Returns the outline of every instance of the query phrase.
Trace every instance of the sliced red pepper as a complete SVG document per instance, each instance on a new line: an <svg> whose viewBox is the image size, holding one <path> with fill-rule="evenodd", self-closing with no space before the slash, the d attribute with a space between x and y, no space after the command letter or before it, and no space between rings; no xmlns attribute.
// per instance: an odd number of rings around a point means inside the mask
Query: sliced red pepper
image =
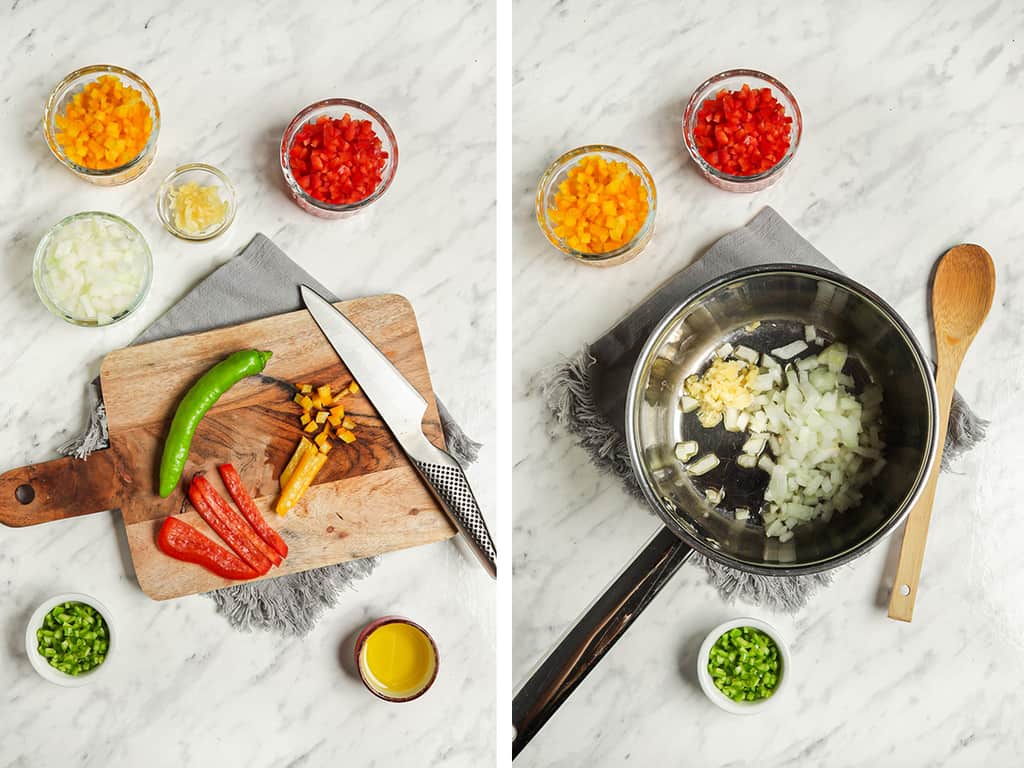
<svg viewBox="0 0 1024 768"><path fill-rule="evenodd" d="M239 580L255 578L258 574L252 567L190 525L174 517L168 517L161 527L157 540L159 548L166 554L176 559L197 564L224 578Z"/></svg>
<svg viewBox="0 0 1024 768"><path fill-rule="evenodd" d="M230 464L223 464L218 466L219 473L228 491L239 510L260 537L283 558L287 557L288 547L286 543L276 531L268 524L244 486L236 469Z"/></svg>
<svg viewBox="0 0 1024 768"><path fill-rule="evenodd" d="M250 546L262 554L276 566L282 562L281 556L259 536L240 514L218 493L206 478L202 477L199 489L203 495L240 535L245 537Z"/></svg>
<svg viewBox="0 0 1024 768"><path fill-rule="evenodd" d="M271 566L271 560L258 548L254 546L240 526L244 521L237 517L233 520L211 501L203 491L207 488L214 490L200 474L193 478L188 490L189 499L199 514L228 545L246 562L256 570L259 575L267 573ZM253 533L251 538L258 539Z"/></svg>

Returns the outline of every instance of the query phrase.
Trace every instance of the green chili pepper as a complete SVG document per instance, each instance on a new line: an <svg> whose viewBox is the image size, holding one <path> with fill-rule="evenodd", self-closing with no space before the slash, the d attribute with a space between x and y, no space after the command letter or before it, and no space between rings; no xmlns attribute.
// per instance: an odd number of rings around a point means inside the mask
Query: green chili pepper
<svg viewBox="0 0 1024 768"><path fill-rule="evenodd" d="M249 349L234 353L208 370L189 390L178 405L166 439L160 465L159 494L165 498L171 494L179 482L185 466L196 427L202 418L224 393L243 378L260 373L273 353Z"/></svg>
<svg viewBox="0 0 1024 768"><path fill-rule="evenodd" d="M753 701L770 697L774 693L781 671L781 662L776 644L767 634L751 627L739 627L728 631L719 638L709 651L708 670L716 687L732 700L740 702Z"/></svg>
<svg viewBox="0 0 1024 768"><path fill-rule="evenodd" d="M37 630L38 652L56 669L66 674L74 676L87 672L103 663L105 659L106 643L94 638L107 635L106 623L101 615L91 606L77 602L65 602L54 607L44 618L42 627Z"/></svg>

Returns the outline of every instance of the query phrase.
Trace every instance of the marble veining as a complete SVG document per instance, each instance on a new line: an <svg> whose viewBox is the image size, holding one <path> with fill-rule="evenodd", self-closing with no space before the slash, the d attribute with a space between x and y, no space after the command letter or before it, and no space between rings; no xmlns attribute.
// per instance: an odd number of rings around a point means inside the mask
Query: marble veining
<svg viewBox="0 0 1024 768"><path fill-rule="evenodd" d="M471 435L486 443L480 460L468 473L485 514L494 521L494 144L494 6L487 1L438 6L388 0L333 8L305 0L248 4L126 2L99 4L13 1L0 7L0 143L8 149L0 201L0 389L0 457L4 469L55 457L55 447L84 423L86 386L106 352L124 345L259 230L342 298L394 291L408 296L416 310L435 389ZM235 633L202 596L155 604L137 588L117 513L17 530L0 528L0 711L0 766L276 765L477 766L490 763L494 748L494 590L481 568L448 543L388 554L379 569L302 639ZM358 218L333 223L308 216L287 198L276 162L280 136L291 117L306 104L327 96L347 96L368 102L388 118L398 138L401 159L393 187ZM142 178L120 188L98 188L75 179L50 156L39 127L48 90L70 70L92 63L116 63L140 73L157 93L163 118L156 160ZM138 225L154 250L156 269L152 293L138 313L123 324L101 330L73 328L50 316L35 296L31 276L32 251L45 230L65 215L88 209L111 210ZM123 641L106 680L77 690L57 689L32 673L22 642L29 613L48 595L72 589L94 593L114 610ZM348 663L351 637L371 618L390 613L407 614L433 631L441 652L441 671L434 689L415 703L391 706L365 693ZM229 233L207 243L185 243L164 232L155 214L155 195L162 177L180 163L205 161L223 168L239 189L240 209Z"/></svg>
<svg viewBox="0 0 1024 768"><path fill-rule="evenodd" d="M657 528L656 519L612 480L599 475L561 429L551 424L536 388L536 373L599 335L657 285L766 204L772 206L837 265L893 303L928 347L928 274L938 257L955 242L980 242L994 255L998 276L997 301L961 372L959 388L992 424L988 441L941 480L914 623L907 625L887 620L880 588L897 536L837 573L834 585L793 618L722 603L696 567L685 566L516 762L546 768L664 764L714 766L949 766L1018 765L1024 757L1022 674L1024 670L1024 579L1013 544L1023 538L1020 382L1024 376L1021 233L1024 103L1019 97L1024 69L1024 11L1018 3L781 3L555 3L521 0L514 5L512 97L515 399L511 407L516 494L513 511L513 682L518 686L541 656ZM621 145L647 163L658 185L658 221L653 243L636 261L609 271L577 266L547 245L534 220L535 183L548 163L569 147L599 142ZM680 116L693 87L713 73L736 66L763 69L786 82L802 106L805 133L796 160L776 187L750 197L718 191L700 178L681 144ZM794 688L774 712L740 720L707 703L696 682L695 657L702 638L716 623L737 615L761 616L780 628L792 642Z"/></svg>

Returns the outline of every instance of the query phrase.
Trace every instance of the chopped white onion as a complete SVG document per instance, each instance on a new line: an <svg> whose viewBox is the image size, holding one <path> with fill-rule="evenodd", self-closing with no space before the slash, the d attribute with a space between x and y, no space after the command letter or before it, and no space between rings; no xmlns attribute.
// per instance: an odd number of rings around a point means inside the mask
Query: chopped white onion
<svg viewBox="0 0 1024 768"><path fill-rule="evenodd" d="M750 509L743 507L739 507L734 510L735 519L739 521L747 520L750 516Z"/></svg>
<svg viewBox="0 0 1024 768"><path fill-rule="evenodd" d="M803 352L808 348L807 343L802 340L797 340L781 347L771 350L771 355L780 359L787 360Z"/></svg>
<svg viewBox="0 0 1024 768"><path fill-rule="evenodd" d="M805 341L809 344L815 340L817 336L816 329L814 325L804 325L804 337Z"/></svg>
<svg viewBox="0 0 1024 768"><path fill-rule="evenodd" d="M121 223L106 217L94 216L72 220L53 233L42 256L40 278L45 293L60 311L75 320L93 322L99 325L109 324L122 315L135 303L143 289L146 277L147 249L138 234Z"/></svg>
<svg viewBox="0 0 1024 768"><path fill-rule="evenodd" d="M686 441L676 444L674 451L676 458L680 461L685 463L699 452L699 447L697 441Z"/></svg>
<svg viewBox="0 0 1024 768"><path fill-rule="evenodd" d="M730 343L726 342L717 349L715 353L719 358L725 359L729 357L733 352L733 347Z"/></svg>
<svg viewBox="0 0 1024 768"><path fill-rule="evenodd" d="M751 469L757 466L758 458L756 455L748 454L745 453L738 456L736 460L738 466L748 469Z"/></svg>
<svg viewBox="0 0 1024 768"><path fill-rule="evenodd" d="M680 399L680 406L683 413L689 413L695 411L699 406L699 401L687 395L683 395Z"/></svg>
<svg viewBox="0 0 1024 768"><path fill-rule="evenodd" d="M705 455L687 467L687 471L694 476L699 476L708 472L718 466L720 462L718 456L712 453Z"/></svg>
<svg viewBox="0 0 1024 768"><path fill-rule="evenodd" d="M712 504L716 505L721 503L724 499L725 493L724 487L719 489L705 489L705 498Z"/></svg>
<svg viewBox="0 0 1024 768"><path fill-rule="evenodd" d="M760 356L758 352L747 346L740 345L735 348L732 353L734 357L753 365L757 363Z"/></svg>
<svg viewBox="0 0 1024 768"><path fill-rule="evenodd" d="M753 438L753 436L747 440L742 447L743 453L752 455L756 457L762 453L767 443L767 438L758 436Z"/></svg>

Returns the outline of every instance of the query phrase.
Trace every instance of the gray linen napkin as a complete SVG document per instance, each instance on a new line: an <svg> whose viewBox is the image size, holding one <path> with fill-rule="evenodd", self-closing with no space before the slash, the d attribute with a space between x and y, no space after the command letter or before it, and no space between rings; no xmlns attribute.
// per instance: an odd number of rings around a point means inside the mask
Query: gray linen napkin
<svg viewBox="0 0 1024 768"><path fill-rule="evenodd" d="M702 257L673 276L603 336L566 361L541 374L540 387L547 404L560 424L573 433L598 467L619 476L628 492L638 497L642 496L633 474L624 435L625 398L632 369L653 327L679 302L715 278L741 268L767 263L798 263L841 271L801 236L773 208L765 207L746 225L720 238ZM741 572L698 555L695 560L705 567L710 582L728 602L737 598L775 610L794 612L803 606L816 588L831 584L832 572L796 577L767 577ZM958 393L954 395L942 465L944 471L952 460L984 439L987 422L976 416Z"/></svg>
<svg viewBox="0 0 1024 768"><path fill-rule="evenodd" d="M241 323L302 308L298 285L304 282L334 301L339 300L262 234L257 234L236 256L213 272L133 341L132 345ZM378 563L379 558L371 557L257 582L237 585L208 593L232 626L242 630L271 629L292 636L309 632L325 610L335 605L341 593L354 582L368 576ZM91 386L92 405L87 430L58 448L62 454L83 458L93 451L108 446L107 423L97 379ZM480 445L468 437L438 399L438 408L449 451L464 463L475 462Z"/></svg>

